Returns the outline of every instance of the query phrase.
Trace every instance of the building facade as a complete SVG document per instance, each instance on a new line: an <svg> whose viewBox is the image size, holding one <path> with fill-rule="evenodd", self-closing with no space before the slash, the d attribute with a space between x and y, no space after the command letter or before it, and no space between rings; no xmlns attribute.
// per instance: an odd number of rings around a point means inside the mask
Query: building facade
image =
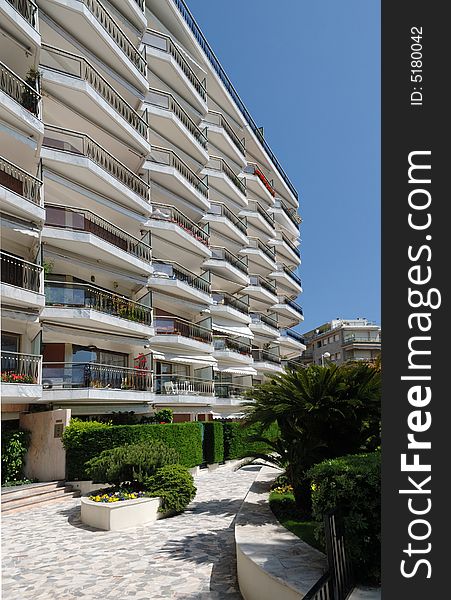
<svg viewBox="0 0 451 600"><path fill-rule="evenodd" d="M292 328L304 319L296 300L303 290L297 270L300 265L298 195L182 0L17 0L0 0L1 53L0 118L0 198L2 214L1 278L2 324L2 416L11 419L36 407L70 408L72 415L95 415L127 410L145 414L162 407L172 408L178 421L238 416L244 391L270 373L282 371L281 361L300 354L305 347Z"/></svg>

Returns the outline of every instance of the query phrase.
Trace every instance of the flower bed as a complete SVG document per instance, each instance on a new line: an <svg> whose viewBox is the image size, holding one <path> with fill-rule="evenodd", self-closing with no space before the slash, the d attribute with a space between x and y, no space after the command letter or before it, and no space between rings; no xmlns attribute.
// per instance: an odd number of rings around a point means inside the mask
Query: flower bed
<svg viewBox="0 0 451 600"><path fill-rule="evenodd" d="M33 384L34 380L32 376L23 374L19 374L12 372L5 372L1 374L1 381L5 383Z"/></svg>
<svg viewBox="0 0 451 600"><path fill-rule="evenodd" d="M142 497L134 499L127 499L112 501L96 501L82 496L81 501L81 520L84 524L94 528L110 531L116 531L144 525L153 522L164 515L159 513L160 503L160 498L156 497Z"/></svg>

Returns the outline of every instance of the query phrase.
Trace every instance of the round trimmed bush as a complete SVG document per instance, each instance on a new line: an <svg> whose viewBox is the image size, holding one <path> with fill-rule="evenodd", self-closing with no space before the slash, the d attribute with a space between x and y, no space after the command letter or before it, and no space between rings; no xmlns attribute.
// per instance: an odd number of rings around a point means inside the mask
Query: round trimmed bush
<svg viewBox="0 0 451 600"><path fill-rule="evenodd" d="M165 512L178 513L183 512L186 507L195 496L197 490L194 484L193 479L187 468L178 464L173 465L167 465L157 470L154 475L145 479L144 484L147 494L145 495L161 497L162 501L160 510Z"/></svg>

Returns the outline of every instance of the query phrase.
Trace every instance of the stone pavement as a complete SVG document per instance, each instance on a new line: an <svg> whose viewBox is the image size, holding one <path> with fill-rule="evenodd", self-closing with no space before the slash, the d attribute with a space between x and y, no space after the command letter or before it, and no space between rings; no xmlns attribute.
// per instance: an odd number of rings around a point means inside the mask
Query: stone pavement
<svg viewBox="0 0 451 600"><path fill-rule="evenodd" d="M248 466L234 472L224 467L210 473L202 472L195 480L198 491L195 499L184 514L168 519L160 520L148 526L117 532L98 531L83 525L79 518L80 499L65 500L48 506L2 516L2 582L3 600L101 600L105 599L124 600L172 599L183 600L241 600L237 584L233 522L243 500L258 472L259 467Z"/></svg>

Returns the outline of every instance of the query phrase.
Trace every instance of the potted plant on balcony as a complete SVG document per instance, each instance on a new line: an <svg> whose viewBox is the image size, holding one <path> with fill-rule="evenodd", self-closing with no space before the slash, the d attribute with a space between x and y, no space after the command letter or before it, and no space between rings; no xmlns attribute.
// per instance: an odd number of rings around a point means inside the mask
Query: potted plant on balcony
<svg viewBox="0 0 451 600"><path fill-rule="evenodd" d="M22 94L21 102L22 106L37 116L38 111L38 107L39 99L37 91L39 86L39 79L40 75L38 70L31 66L26 75L25 82L29 85L24 87ZM34 91L31 90L36 90L36 94Z"/></svg>

